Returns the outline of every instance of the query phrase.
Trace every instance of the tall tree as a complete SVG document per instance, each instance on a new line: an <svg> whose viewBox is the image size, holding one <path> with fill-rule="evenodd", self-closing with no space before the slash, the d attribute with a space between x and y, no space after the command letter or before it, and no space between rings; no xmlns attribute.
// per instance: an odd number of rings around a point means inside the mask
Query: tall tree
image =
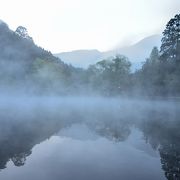
<svg viewBox="0 0 180 180"><path fill-rule="evenodd" d="M178 14L168 22L166 28L163 33L162 43L160 52L161 66L161 73L162 81L166 90L166 92L172 95L175 95L180 94L180 47L180 14Z"/></svg>
<svg viewBox="0 0 180 180"><path fill-rule="evenodd" d="M160 94L159 89L161 85L161 80L159 72L160 65L159 56L159 51L157 47L154 47L152 50L150 55L149 58L148 57L143 65L141 70L135 73L136 82L139 83L141 89L145 91L147 93L151 95ZM137 82L138 81L140 82Z"/></svg>
<svg viewBox="0 0 180 180"><path fill-rule="evenodd" d="M180 14L178 14L167 23L166 28L163 33L162 43L160 53L161 51L161 59L168 61L173 60L179 62L180 62Z"/></svg>
<svg viewBox="0 0 180 180"><path fill-rule="evenodd" d="M117 56L97 62L95 65L89 67L87 72L89 72L89 80L92 85L94 89L98 89L101 93L108 95L111 95L120 93L124 92L129 88L130 84L130 68L131 64L128 59L124 56L118 55Z"/></svg>

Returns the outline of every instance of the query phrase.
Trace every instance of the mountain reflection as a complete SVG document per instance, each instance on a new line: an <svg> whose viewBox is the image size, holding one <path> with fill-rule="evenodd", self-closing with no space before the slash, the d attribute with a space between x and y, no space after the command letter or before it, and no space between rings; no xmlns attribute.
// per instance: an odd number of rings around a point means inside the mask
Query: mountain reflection
<svg viewBox="0 0 180 180"><path fill-rule="evenodd" d="M179 132L180 122L179 118L180 113L177 108L171 109L163 106L157 109L156 106L139 106L137 105L135 110L128 111L127 105L121 106L116 106L106 109L108 107L101 106L101 111L97 109L92 109L93 105L82 108L84 106L77 107L67 106L72 108L67 108L66 103L57 107L47 111L46 107L31 108L30 109L26 108L23 112L16 112L16 110L11 110L11 115L6 113L8 111L4 109L0 114L0 169L6 168L7 162L12 161L15 166L22 166L26 163L26 158L32 154L32 149L35 145L39 144L54 135L58 134L64 129L70 129L73 124L85 124L91 132L95 133L98 137L102 137L115 142L122 142L127 140L133 128L137 129L143 133L145 141L156 151L158 151L161 159L162 168L164 171L166 178L170 180L176 180L180 179L180 130ZM16 116L15 117L13 111L15 112ZM111 109L116 107L117 109Z"/></svg>
<svg viewBox="0 0 180 180"><path fill-rule="evenodd" d="M13 160L14 165L19 166L25 165L26 157L31 154L31 149L37 144L43 141L51 136L60 129L57 127L55 122L51 123L52 122L47 123L47 121L28 121L28 122L24 119L16 121L14 118L13 120L6 122L5 121L7 120L1 120L0 123L0 130L1 128L0 135L0 169L2 169L6 168L6 164L9 160ZM28 123L32 123L31 125Z"/></svg>

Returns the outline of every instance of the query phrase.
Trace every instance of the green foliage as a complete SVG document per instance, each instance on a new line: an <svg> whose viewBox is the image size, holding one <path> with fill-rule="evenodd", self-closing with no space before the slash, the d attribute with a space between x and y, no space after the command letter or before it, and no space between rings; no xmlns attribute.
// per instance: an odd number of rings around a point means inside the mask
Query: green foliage
<svg viewBox="0 0 180 180"><path fill-rule="evenodd" d="M118 55L114 57L100 61L93 65L90 65L88 69L76 68L70 65L65 64L59 59L55 57L49 52L35 45L32 39L27 33L27 29L21 26L17 28L16 32L11 31L6 24L0 24L0 91L3 85L5 90L8 85L12 89L16 88L34 89L40 93L44 94L48 93L67 94L87 94L90 92L96 93L108 96L115 95L126 94L134 91L153 96L163 96L168 95L175 96L180 95L180 15L177 15L169 21L163 33L162 43L160 53L157 47L154 47L150 55L146 60L139 71L132 73L130 71L131 64L125 56Z"/></svg>
<svg viewBox="0 0 180 180"><path fill-rule="evenodd" d="M163 33L162 43L160 52L161 54L160 58L162 62L162 68L161 73L163 74L162 81L163 82L164 82L167 93L176 95L179 94L180 94L180 82L179 77L180 73L180 14L178 14L168 22L166 28Z"/></svg>
<svg viewBox="0 0 180 180"><path fill-rule="evenodd" d="M163 33L162 43L160 53L161 51L161 57L163 61L179 61L180 63L180 14L178 14L167 23L166 28Z"/></svg>
<svg viewBox="0 0 180 180"><path fill-rule="evenodd" d="M153 96L168 96L166 95L175 96L180 95L180 40L180 15L177 15L169 21L163 33L162 43L161 48L159 53L157 47L153 48L152 52L151 52L150 56L143 65L141 70L137 72L133 75L133 80L136 88L138 87L141 91L142 93L147 94Z"/></svg>
<svg viewBox="0 0 180 180"><path fill-rule="evenodd" d="M128 88L130 81L130 67L131 65L127 58L123 56L117 55L117 56L111 59L103 60L99 62L94 65L92 65L88 68L87 72L89 76L89 83L92 85L93 89L97 89L104 94L109 95L115 94L123 92Z"/></svg>
<svg viewBox="0 0 180 180"><path fill-rule="evenodd" d="M146 92L152 95L158 93L158 88L157 88L160 84L160 78L159 74L160 66L159 56L159 52L157 47L154 47L152 50L152 51L149 58L148 57L146 61L143 65L141 71L141 79L142 86L141 88L146 90Z"/></svg>
<svg viewBox="0 0 180 180"><path fill-rule="evenodd" d="M33 63L32 66L31 77L36 85L37 86L41 89L46 92L57 93L65 93L65 91L71 83L72 85L71 74L73 73L73 69L75 68L70 69L70 66L66 65L68 66L63 65L57 61L55 61L44 59L37 58Z"/></svg>

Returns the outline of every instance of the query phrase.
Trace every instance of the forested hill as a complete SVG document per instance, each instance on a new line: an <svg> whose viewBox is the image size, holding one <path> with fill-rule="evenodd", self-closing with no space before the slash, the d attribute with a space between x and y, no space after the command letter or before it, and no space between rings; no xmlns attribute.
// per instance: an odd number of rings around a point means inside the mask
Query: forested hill
<svg viewBox="0 0 180 180"><path fill-rule="evenodd" d="M16 62L20 64L23 63L23 65L28 65L32 63L36 58L40 58L44 59L44 58L52 60L57 60L61 63L62 63L59 59L55 58L51 53L35 45L32 38L28 35L26 28L19 26L15 32L11 31L6 24L2 22L1 24L0 22L0 59L6 61L12 62L13 60L14 64ZM20 71L23 69L22 68L18 70Z"/></svg>
<svg viewBox="0 0 180 180"><path fill-rule="evenodd" d="M54 86L54 82L56 79L56 86L64 83L68 83L67 80L71 75L74 71L78 70L69 65L68 65L63 62L58 58L53 56L51 52L47 51L42 48L37 46L34 42L32 38L28 34L27 29L21 26L20 26L14 31L10 30L7 24L1 21L0 24L0 91L23 91L27 92L28 91L32 91L36 92L41 91L41 93L45 92L50 86L53 90L52 83Z"/></svg>
<svg viewBox="0 0 180 180"><path fill-rule="evenodd" d="M15 93L17 92L32 93L44 95L50 94L67 95L87 95L91 94L110 96L126 94L127 95L132 95L137 94L151 96L180 96L180 14L178 14L168 22L163 33L160 50L156 47L153 48L143 65L141 69L135 72L130 71L131 64L127 57L119 55L109 58L103 59L95 64L90 65L87 69L76 68L70 65L65 64L59 59L55 57L49 52L35 45L32 38L28 34L26 28L19 26L15 32L11 31L5 23L0 22L0 93Z"/></svg>

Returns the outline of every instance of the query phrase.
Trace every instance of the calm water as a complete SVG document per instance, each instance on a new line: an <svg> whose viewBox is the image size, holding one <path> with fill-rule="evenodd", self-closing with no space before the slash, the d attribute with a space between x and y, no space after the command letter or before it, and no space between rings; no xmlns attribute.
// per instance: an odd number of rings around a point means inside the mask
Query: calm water
<svg viewBox="0 0 180 180"><path fill-rule="evenodd" d="M158 101L115 99L87 98L3 98L0 103L0 180L64 180L121 180L159 180L163 179L176 180L180 180L180 102L162 100Z"/></svg>

